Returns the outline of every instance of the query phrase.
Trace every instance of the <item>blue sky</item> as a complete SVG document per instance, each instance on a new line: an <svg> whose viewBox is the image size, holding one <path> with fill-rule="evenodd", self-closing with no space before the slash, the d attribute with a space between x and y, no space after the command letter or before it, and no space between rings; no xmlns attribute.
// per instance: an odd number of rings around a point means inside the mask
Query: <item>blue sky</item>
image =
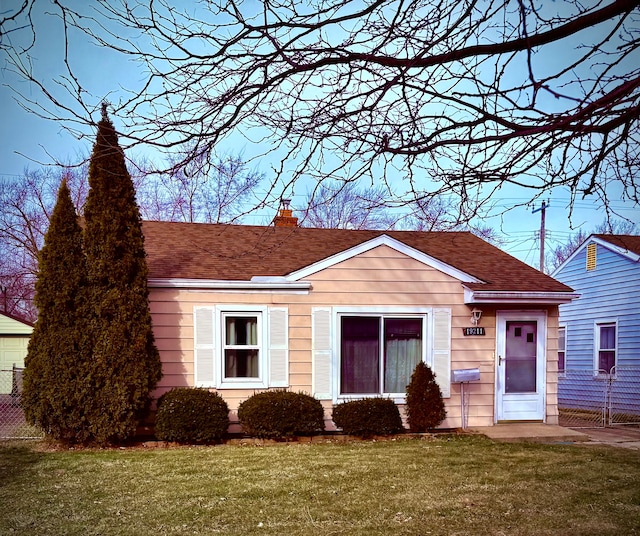
<svg viewBox="0 0 640 536"><path fill-rule="evenodd" d="M38 169L56 160L74 162L91 151L94 133L84 130L85 137L74 136L57 123L36 116L23 110L15 101L11 87L34 98L40 98L37 92L6 69L6 57L0 55L0 148L0 176L19 178L26 169ZM518 206L530 198L532 192L510 187L501 190L498 197L493 197L498 211L514 208L501 217L493 218L484 222L499 231L506 240L503 249L524 261L537 267L539 256L537 233L540 227L540 212L533 214L534 207ZM73 48L73 60L81 67L79 71L83 78L82 82L99 98L118 91L120 85L127 87L136 82L135 65L118 62L108 51L84 42L82 47ZM589 199L576 201L571 221L569 218L569 195L567 191L556 191L545 198L550 204L546 212L547 250L564 242L574 230L580 228L590 233L604 218L604 213ZM62 65L49 60L53 57L61 57L63 38L54 24L47 24L47 36L37 36L48 46L38 49L38 70L44 78L53 77ZM611 190L612 209L634 222L640 222L640 208L621 202L619 194ZM265 212L244 219L245 223L264 224ZM267 162L257 170L268 172ZM232 150L242 152L245 147L239 145ZM293 205L302 201L302 193L297 200L294 196ZM118 129L118 116L112 118ZM93 118L99 119L97 111Z"/></svg>

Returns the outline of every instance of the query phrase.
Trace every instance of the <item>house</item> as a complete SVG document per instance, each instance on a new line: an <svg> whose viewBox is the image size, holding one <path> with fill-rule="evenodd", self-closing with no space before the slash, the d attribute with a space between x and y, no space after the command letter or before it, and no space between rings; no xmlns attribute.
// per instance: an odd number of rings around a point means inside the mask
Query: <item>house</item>
<svg viewBox="0 0 640 536"><path fill-rule="evenodd" d="M464 385L468 426L488 426L501 421L528 420L557 424L557 338L558 306L576 297L571 288L523 263L468 232L422 232L299 228L290 210L282 210L270 226L143 222L149 272L150 304L156 340L162 359L164 375L154 397L176 386L199 386L217 390L230 405L233 432L238 430L236 412L239 403L262 389L282 388L309 393L323 402L328 430L332 429L331 406L348 399L375 396L391 397L403 409L406 385L419 359L432 367L446 402L447 416L442 427L462 426L461 383L452 383L452 371L477 369L480 379Z"/></svg>
<svg viewBox="0 0 640 536"><path fill-rule="evenodd" d="M640 309L637 304L640 293L640 236L595 234L590 236L552 273L555 278L575 289L580 295L579 299L560 305L559 344L560 402L563 407L576 409L597 410L603 407L606 414L608 404L622 405L622 411L640 416Z"/></svg>
<svg viewBox="0 0 640 536"><path fill-rule="evenodd" d="M15 372L14 369L20 369L24 367L24 359L27 354L27 349L29 340L34 325L6 312L0 312L0 396L9 395L14 387Z"/></svg>

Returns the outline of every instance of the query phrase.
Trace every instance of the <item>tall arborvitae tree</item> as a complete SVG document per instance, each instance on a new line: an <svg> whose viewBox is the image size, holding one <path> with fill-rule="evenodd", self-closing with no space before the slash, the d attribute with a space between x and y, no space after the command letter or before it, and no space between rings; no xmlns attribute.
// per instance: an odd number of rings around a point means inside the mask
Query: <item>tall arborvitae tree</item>
<svg viewBox="0 0 640 536"><path fill-rule="evenodd" d="M39 254L39 266L36 284L35 302L39 313L29 345L26 359L21 400L28 422L42 428L50 437L69 442L84 441L89 437L84 411L84 404L90 391L87 379L85 343L86 325L83 311L86 295L86 269L82 243L82 233L66 181L62 181L57 200L44 241L44 245Z"/></svg>
<svg viewBox="0 0 640 536"><path fill-rule="evenodd" d="M90 372L93 394L87 409L93 440L99 443L122 441L134 434L139 420L143 418L149 406L149 395L161 377L161 363L153 337L148 298L147 278L148 274L140 214L136 203L134 186L125 164L125 156L119 145L117 135L103 104L103 112L90 162L89 173L89 192L85 207L85 245L89 286L88 306L89 332L91 349Z"/></svg>

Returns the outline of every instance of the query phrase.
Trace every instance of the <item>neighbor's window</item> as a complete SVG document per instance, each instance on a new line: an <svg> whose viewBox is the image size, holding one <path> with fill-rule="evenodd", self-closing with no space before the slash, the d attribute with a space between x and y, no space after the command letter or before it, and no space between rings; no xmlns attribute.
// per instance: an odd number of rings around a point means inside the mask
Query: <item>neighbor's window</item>
<svg viewBox="0 0 640 536"><path fill-rule="evenodd" d="M340 394L366 394L403 393L417 364L424 359L424 317L346 316L341 316Z"/></svg>
<svg viewBox="0 0 640 536"><path fill-rule="evenodd" d="M558 329L558 374L565 374L565 368L566 364L565 360L566 350L566 327L561 325Z"/></svg>
<svg viewBox="0 0 640 536"><path fill-rule="evenodd" d="M616 363L616 325L615 321L610 323L602 323L596 325L596 340L597 362L597 366L599 370L609 373Z"/></svg>
<svg viewBox="0 0 640 536"><path fill-rule="evenodd" d="M224 379L237 379L246 378L255 379L260 377L260 347L259 343L260 315L255 313L249 314L223 313L224 335Z"/></svg>

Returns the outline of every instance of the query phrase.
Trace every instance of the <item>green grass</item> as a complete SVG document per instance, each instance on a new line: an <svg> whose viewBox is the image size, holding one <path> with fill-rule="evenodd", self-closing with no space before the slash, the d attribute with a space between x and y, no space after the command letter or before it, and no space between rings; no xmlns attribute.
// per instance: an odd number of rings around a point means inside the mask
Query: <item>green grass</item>
<svg viewBox="0 0 640 536"><path fill-rule="evenodd" d="M640 534L640 454L635 451L607 447L494 443L486 438L471 436L449 436L426 439L326 444L284 444L264 447L226 446L161 449L134 449L46 451L39 442L0 443L0 535L209 535L213 534L360 535L383 534L442 535L462 534L555 535Z"/></svg>

